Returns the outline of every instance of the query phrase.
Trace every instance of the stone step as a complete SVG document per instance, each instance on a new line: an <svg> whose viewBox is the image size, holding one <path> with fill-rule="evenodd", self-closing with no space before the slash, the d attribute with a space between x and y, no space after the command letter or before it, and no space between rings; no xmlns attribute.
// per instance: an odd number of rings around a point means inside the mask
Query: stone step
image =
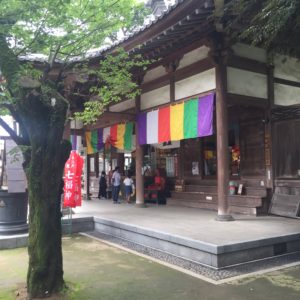
<svg viewBox="0 0 300 300"><path fill-rule="evenodd" d="M172 192L171 194L172 198L184 200L190 201L188 200L204 201L206 200L210 202L217 202L217 194L215 193L194 192L193 192Z"/></svg>
<svg viewBox="0 0 300 300"><path fill-rule="evenodd" d="M180 200L185 203L190 202L196 202L213 203L217 203L217 198L218 200L217 194L210 194L198 192L172 192L172 198ZM230 195L228 196L230 205L232 205L244 207L259 207L263 205L263 202L262 197L258 196L240 195Z"/></svg>
<svg viewBox="0 0 300 300"><path fill-rule="evenodd" d="M260 178L244 177L240 179L229 179L237 182L237 184L241 183L245 185L244 186L248 187L265 188L265 183L264 179ZM217 180L215 179L202 179L198 177L184 177L184 179L186 183L186 185L190 185L209 186L217 186Z"/></svg>
<svg viewBox="0 0 300 300"><path fill-rule="evenodd" d="M168 199L167 204L169 206L175 206L195 208L202 209L213 210L217 211L217 203L215 202L210 202L190 201L183 201L180 199L169 198L171 199ZM255 207L240 206L230 205L229 209L230 213L236 213L241 214L252 215L256 216L260 214L260 212L259 208Z"/></svg>
<svg viewBox="0 0 300 300"><path fill-rule="evenodd" d="M213 193L217 193L217 186L212 186L196 185L186 185L185 187L185 191L188 192L196 192Z"/></svg>
<svg viewBox="0 0 300 300"><path fill-rule="evenodd" d="M185 191L188 192L196 192L213 193L217 193L217 186L213 186L195 185L186 185L185 187ZM245 195L256 196L265 197L267 196L267 192L266 188L254 187L244 187L244 191Z"/></svg>
<svg viewBox="0 0 300 300"><path fill-rule="evenodd" d="M213 179L202 179L198 177L184 177L184 179L187 185L197 185L212 186L216 186L217 182L217 180Z"/></svg>

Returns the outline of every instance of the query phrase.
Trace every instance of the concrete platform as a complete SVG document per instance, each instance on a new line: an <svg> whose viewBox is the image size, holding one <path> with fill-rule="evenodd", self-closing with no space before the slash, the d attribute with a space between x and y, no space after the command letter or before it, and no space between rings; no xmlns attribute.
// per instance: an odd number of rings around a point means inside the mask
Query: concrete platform
<svg viewBox="0 0 300 300"><path fill-rule="evenodd" d="M239 264L243 264L259 260L300 253L300 220L273 216L263 216L259 217L239 215L234 215L235 221L231 222L219 222L215 220L216 213L211 211L181 207L151 205L146 208L140 208L133 205L123 204L117 205L108 200L98 200L94 199L90 201L84 201L83 206L75 209L71 227L63 222L63 233L90 232L95 231L117 237L161 251L217 269L227 268ZM0 249L20 247L27 245L27 234L18 236L0 236Z"/></svg>
<svg viewBox="0 0 300 300"><path fill-rule="evenodd" d="M65 220L62 221L62 230L63 234L86 232L93 231L94 229L94 218L92 217L80 217L80 218L73 219L71 223L69 221ZM11 235L0 235L0 250L5 249L11 249L23 247L26 247L28 243L28 233L23 233L25 234Z"/></svg>
<svg viewBox="0 0 300 300"><path fill-rule="evenodd" d="M197 209L169 206L149 206L145 209L125 204L115 205L106 200L92 200L83 202L83 207L75 209L74 219L90 216L94 216L94 222L95 230L107 234L137 243L218 269L277 256L300 252L300 220L271 216L258 217L235 215L235 221L226 223L215 221L215 212Z"/></svg>
<svg viewBox="0 0 300 300"><path fill-rule="evenodd" d="M26 234L8 235L0 235L0 250L5 249L11 249L23 247L27 246L28 238L28 233L24 233Z"/></svg>

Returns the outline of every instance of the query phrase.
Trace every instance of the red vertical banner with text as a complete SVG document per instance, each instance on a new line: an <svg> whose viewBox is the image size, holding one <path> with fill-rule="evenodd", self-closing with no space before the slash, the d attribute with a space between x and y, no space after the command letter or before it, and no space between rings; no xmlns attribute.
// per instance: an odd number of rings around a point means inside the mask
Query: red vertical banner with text
<svg viewBox="0 0 300 300"><path fill-rule="evenodd" d="M81 176L83 165L83 159L75 151L71 151L70 156L65 165L64 174L64 198L63 207L72 207L81 206Z"/></svg>

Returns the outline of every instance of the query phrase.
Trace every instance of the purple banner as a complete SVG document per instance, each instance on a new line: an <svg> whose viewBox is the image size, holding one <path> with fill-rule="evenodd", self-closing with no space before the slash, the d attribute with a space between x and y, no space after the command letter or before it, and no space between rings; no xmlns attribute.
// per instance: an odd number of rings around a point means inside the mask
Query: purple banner
<svg viewBox="0 0 300 300"><path fill-rule="evenodd" d="M71 135L71 138L72 150L77 150L77 136L75 135Z"/></svg>
<svg viewBox="0 0 300 300"><path fill-rule="evenodd" d="M214 94L212 94L199 98L198 115L198 136L201 137L209 136L213 134L213 120L214 100Z"/></svg>
<svg viewBox="0 0 300 300"><path fill-rule="evenodd" d="M147 143L147 114L145 113L140 113L138 116L138 131L137 129L138 137L138 141L139 145L143 145Z"/></svg>
<svg viewBox="0 0 300 300"><path fill-rule="evenodd" d="M101 129L98 129L98 135L97 146L97 150L101 150L104 146L103 137L103 128L99 128Z"/></svg>

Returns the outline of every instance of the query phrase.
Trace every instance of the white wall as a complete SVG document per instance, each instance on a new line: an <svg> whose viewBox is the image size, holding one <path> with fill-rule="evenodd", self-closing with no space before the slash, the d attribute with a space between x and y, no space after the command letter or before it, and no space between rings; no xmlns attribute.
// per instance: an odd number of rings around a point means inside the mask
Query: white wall
<svg viewBox="0 0 300 300"><path fill-rule="evenodd" d="M274 55L274 77L278 78L292 81L300 83L300 63L299 59L294 58L281 55ZM275 104L287 106L290 105L300 104L300 88L276 83L275 86Z"/></svg>
<svg viewBox="0 0 300 300"><path fill-rule="evenodd" d="M159 66L159 67L154 68L148 71L147 72L144 77L143 79L143 83L145 83L153 80L167 74L167 73L164 67L163 66Z"/></svg>
<svg viewBox="0 0 300 300"><path fill-rule="evenodd" d="M181 60L180 61L180 65L179 63L178 69L180 69L190 65L194 63L204 59L208 57L208 52L211 49L205 46L202 46L198 48L185 54Z"/></svg>
<svg viewBox="0 0 300 300"><path fill-rule="evenodd" d="M131 108L135 107L135 101L133 100L127 100L122 102L121 102L117 104L110 106L109 111L114 112L121 112L125 110L127 110Z"/></svg>
<svg viewBox="0 0 300 300"><path fill-rule="evenodd" d="M291 105L300 104L300 88L286 85L279 84L275 84L275 89L274 93L275 99L275 104L279 105L283 105L286 106Z"/></svg>
<svg viewBox="0 0 300 300"><path fill-rule="evenodd" d="M295 58L285 56L281 55L276 55L274 58L274 77L293 81L300 82L300 60Z"/></svg>
<svg viewBox="0 0 300 300"><path fill-rule="evenodd" d="M189 52L184 55L179 64L178 69L180 69L193 64L194 63L202 60L208 57L209 48L205 46L202 46ZM167 74L166 70L163 66L159 66L157 67L152 69L146 72L145 77L144 75L143 83L146 83Z"/></svg>
<svg viewBox="0 0 300 300"><path fill-rule="evenodd" d="M265 50L260 48L249 45L244 44L240 43L238 43L234 45L233 44L232 49L235 55L251 59L261 62L267 62L267 54Z"/></svg>
<svg viewBox="0 0 300 300"><path fill-rule="evenodd" d="M82 129L83 127L83 122L80 120L71 120L70 124L70 128L73 129Z"/></svg>
<svg viewBox="0 0 300 300"><path fill-rule="evenodd" d="M144 93L141 96L141 109L144 110L153 107L170 102L170 85L167 85L160 88Z"/></svg>
<svg viewBox="0 0 300 300"><path fill-rule="evenodd" d="M262 98L267 98L267 76L263 74L256 73L231 67L227 67L227 88L229 93L235 94L255 97Z"/></svg>
<svg viewBox="0 0 300 300"><path fill-rule="evenodd" d="M179 81L175 83L175 100L183 99L184 98L197 94L212 90L216 88L215 75L215 68L208 70Z"/></svg>

